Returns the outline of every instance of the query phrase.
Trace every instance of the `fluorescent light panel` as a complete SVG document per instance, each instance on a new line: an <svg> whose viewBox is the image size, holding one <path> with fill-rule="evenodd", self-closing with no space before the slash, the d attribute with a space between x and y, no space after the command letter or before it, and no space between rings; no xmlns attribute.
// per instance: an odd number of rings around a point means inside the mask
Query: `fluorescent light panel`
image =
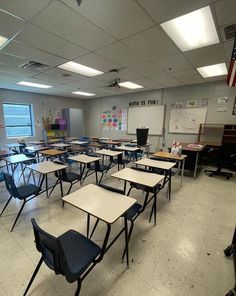
<svg viewBox="0 0 236 296"><path fill-rule="evenodd" d="M8 40L7 38L0 35L0 49L2 49L5 45Z"/></svg>
<svg viewBox="0 0 236 296"><path fill-rule="evenodd" d="M192 12L176 18L161 24L162 27L170 37L182 51L186 51L194 49L203 47L214 44L219 43L219 39L213 19L210 7L208 6Z"/></svg>
<svg viewBox="0 0 236 296"><path fill-rule="evenodd" d="M42 84L34 83L25 81L21 81L17 83L17 84L25 86L40 88L42 88L47 89L53 87L51 86L50 86Z"/></svg>
<svg viewBox="0 0 236 296"><path fill-rule="evenodd" d="M197 70L203 78L214 77L216 76L227 75L228 71L225 63L219 63L221 64L217 64L203 67L197 68Z"/></svg>
<svg viewBox="0 0 236 296"><path fill-rule="evenodd" d="M81 91L76 91L71 93L83 96L95 96L95 94L87 92Z"/></svg>
<svg viewBox="0 0 236 296"><path fill-rule="evenodd" d="M95 76L100 75L105 73L98 70L88 67L72 61L65 63L59 66L58 67L62 69L66 70L83 75L90 77L91 77Z"/></svg>
<svg viewBox="0 0 236 296"><path fill-rule="evenodd" d="M133 83L129 81L125 82L119 83L119 86L130 89L136 89L143 88L143 86Z"/></svg>

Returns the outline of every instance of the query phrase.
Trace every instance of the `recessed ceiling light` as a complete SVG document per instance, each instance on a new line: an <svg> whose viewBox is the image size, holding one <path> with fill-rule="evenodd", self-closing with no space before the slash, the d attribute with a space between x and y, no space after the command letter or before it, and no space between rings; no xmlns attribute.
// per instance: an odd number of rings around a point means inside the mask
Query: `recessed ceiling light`
<svg viewBox="0 0 236 296"><path fill-rule="evenodd" d="M59 66L58 67L62 69L66 70L83 75L90 77L91 77L95 76L100 75L105 73L98 70L88 67L72 61L65 63Z"/></svg>
<svg viewBox="0 0 236 296"><path fill-rule="evenodd" d="M143 88L143 86L136 84L128 81L126 82L119 83L119 86L130 89L136 89Z"/></svg>
<svg viewBox="0 0 236 296"><path fill-rule="evenodd" d="M25 81L21 81L16 84L32 87L41 88L47 89L53 87L51 86L45 85L43 84L33 83Z"/></svg>
<svg viewBox="0 0 236 296"><path fill-rule="evenodd" d="M71 93L83 96L95 96L95 94L87 92L81 91L76 91Z"/></svg>
<svg viewBox="0 0 236 296"><path fill-rule="evenodd" d="M0 49L2 49L5 45L8 40L7 38L0 35Z"/></svg>
<svg viewBox="0 0 236 296"><path fill-rule="evenodd" d="M201 75L204 78L212 77L216 76L227 75L227 68L225 63L219 63L221 64L217 64L203 67L197 68L197 70Z"/></svg>
<svg viewBox="0 0 236 296"><path fill-rule="evenodd" d="M194 49L203 47L214 44L219 43L219 39L213 19L210 7L208 6L192 12L176 18L161 24L162 27L170 37L182 51L186 51Z"/></svg>

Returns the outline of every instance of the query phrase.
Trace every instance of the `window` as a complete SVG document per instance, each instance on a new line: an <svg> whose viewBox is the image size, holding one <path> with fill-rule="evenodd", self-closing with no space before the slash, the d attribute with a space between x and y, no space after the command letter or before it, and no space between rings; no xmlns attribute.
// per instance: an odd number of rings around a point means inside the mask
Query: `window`
<svg viewBox="0 0 236 296"><path fill-rule="evenodd" d="M3 110L5 126L7 138L33 136L33 130L32 109L32 105L22 104L4 103L3 106Z"/></svg>

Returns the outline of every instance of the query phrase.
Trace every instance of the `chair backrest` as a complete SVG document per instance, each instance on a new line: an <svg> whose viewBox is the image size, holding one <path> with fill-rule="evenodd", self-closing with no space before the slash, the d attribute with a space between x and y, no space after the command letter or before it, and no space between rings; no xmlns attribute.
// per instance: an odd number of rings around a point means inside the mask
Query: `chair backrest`
<svg viewBox="0 0 236 296"><path fill-rule="evenodd" d="M15 198L19 198L20 196L18 192L17 188L11 175L7 173L4 173L4 178L7 189L11 196L13 196Z"/></svg>
<svg viewBox="0 0 236 296"><path fill-rule="evenodd" d="M0 172L0 182L4 181L4 173L2 172Z"/></svg>
<svg viewBox="0 0 236 296"><path fill-rule="evenodd" d="M39 227L34 218L30 220L32 222L35 239L35 242L37 250L42 254L42 257L45 263L50 269L54 270L56 274L60 274L64 275L63 260L64 262L64 255L59 242L57 238L46 232Z"/></svg>

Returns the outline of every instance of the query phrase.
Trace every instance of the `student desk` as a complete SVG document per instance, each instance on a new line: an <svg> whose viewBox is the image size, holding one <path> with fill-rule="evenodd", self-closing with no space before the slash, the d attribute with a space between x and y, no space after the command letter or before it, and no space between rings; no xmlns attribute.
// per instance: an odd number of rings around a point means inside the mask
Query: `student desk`
<svg viewBox="0 0 236 296"><path fill-rule="evenodd" d="M76 141L71 141L70 144L79 145L85 145L90 143L88 141L84 141L74 140Z"/></svg>
<svg viewBox="0 0 236 296"><path fill-rule="evenodd" d="M125 168L111 175L111 176L125 181L124 186L124 192L125 194L127 181L133 183L134 183L148 187L153 189L154 194L152 198L149 199L149 200L144 207L153 199L154 220L154 224L156 225L156 207L157 193L156 188L157 190L157 186L164 178L164 176L153 173L139 171L134 169L129 168Z"/></svg>
<svg viewBox="0 0 236 296"><path fill-rule="evenodd" d="M16 143L13 143L9 144L3 145L9 149L15 149L16 151L17 147L20 151L20 148L24 146L23 144Z"/></svg>
<svg viewBox="0 0 236 296"><path fill-rule="evenodd" d="M120 150L126 152L130 152L130 156L128 157L128 161L130 162L132 158L133 153L135 156L136 162L137 160L137 152L141 149L136 146L135 147L125 146L121 145L123 146L116 147L117 150Z"/></svg>
<svg viewBox="0 0 236 296"><path fill-rule="evenodd" d="M34 141L29 141L28 144L31 145L40 145L44 144L44 141L42 140L37 140L39 141L36 140Z"/></svg>
<svg viewBox="0 0 236 296"><path fill-rule="evenodd" d="M77 153L82 152L87 150L87 147L85 147L78 145L70 145L72 146L68 147L68 151L75 152L79 152Z"/></svg>
<svg viewBox="0 0 236 296"><path fill-rule="evenodd" d="M48 186L48 175L49 173L53 173L57 171L60 173L60 170L64 169L68 166L64 165L55 163L51 161L47 161L40 163L32 164L26 167L32 171L38 172L40 175L40 179L42 175L42 177L41 182L39 178L39 182L40 184L39 187L41 188L45 177L46 187L46 195L48 198L48 189L50 189ZM60 177L60 183L61 195L63 198L63 194L62 181ZM30 179L30 174L29 177Z"/></svg>
<svg viewBox="0 0 236 296"><path fill-rule="evenodd" d="M50 144L51 147L59 148L63 148L61 149L66 148L70 146L70 144L60 143L56 143L54 144Z"/></svg>
<svg viewBox="0 0 236 296"><path fill-rule="evenodd" d="M135 204L136 200L127 196L112 192L102 188L93 184L89 184L82 188L64 197L63 196L63 201L81 210L87 214L87 236L89 237L90 214L91 215L107 224L107 229L102 249L104 255L113 244L124 231L125 233L125 246L126 252L127 266L129 266L128 238L127 218L125 214L127 210ZM107 246L111 230L111 225L117 221L123 215L125 221L124 226L119 233Z"/></svg>
<svg viewBox="0 0 236 296"><path fill-rule="evenodd" d="M49 149L41 151L41 154L47 158L51 158L55 157L55 158L66 153L67 152L55 149Z"/></svg>
<svg viewBox="0 0 236 296"><path fill-rule="evenodd" d="M19 163L21 165L22 175L23 175L24 185L26 182L25 183L24 169L25 171L24 162L25 162L36 159L33 157L28 157L23 154L18 154L14 155L3 158L1 159L5 161L7 165L7 170L9 174L9 170L8 165L12 166L11 167L12 172L12 176L14 179L14 174L16 169Z"/></svg>
<svg viewBox="0 0 236 296"><path fill-rule="evenodd" d="M183 177L184 174L185 160L187 156L188 155L180 155L182 156L175 155L171 155L173 154L166 152L161 151L154 153L152 156L159 158L159 159L170 160L176 161L180 163L181 165L181 183L180 187L182 187Z"/></svg>
<svg viewBox="0 0 236 296"><path fill-rule="evenodd" d="M46 150L49 148L42 146L26 146L25 149L27 149L31 154L31 152L36 154L36 156L39 160L39 153L44 150Z"/></svg>
<svg viewBox="0 0 236 296"><path fill-rule="evenodd" d="M99 143L104 144L104 146L109 148L110 146L112 148L116 146L120 146L121 144L121 142L117 141L110 140L106 141L102 141Z"/></svg>
<svg viewBox="0 0 236 296"><path fill-rule="evenodd" d="M102 150L97 150L95 153L99 155L102 155L102 162L104 162L104 156L110 157L110 163L109 163L107 171L112 167L113 158L116 157L120 157L118 156L123 154L122 153L121 151L117 151L106 149L100 149ZM115 163L113 166L114 166L117 164Z"/></svg>
<svg viewBox="0 0 236 296"><path fill-rule="evenodd" d="M182 150L186 155L188 155L185 166L187 170L188 169L193 170L193 176L195 180L196 176L198 168L198 164L199 156L200 152L204 149L206 145L202 144L182 143L181 142Z"/></svg>
<svg viewBox="0 0 236 296"><path fill-rule="evenodd" d="M146 158L144 158L136 162L135 163L135 164L151 168L157 168L165 171L165 178L163 186L168 182L168 188L169 202L171 198L171 170L175 165L177 163L162 161L154 160Z"/></svg>
<svg viewBox="0 0 236 296"><path fill-rule="evenodd" d="M0 150L0 160L3 156L4 157L14 154L14 152L10 150Z"/></svg>
<svg viewBox="0 0 236 296"><path fill-rule="evenodd" d="M81 181L81 185L84 182L85 178L94 173L92 173L88 175L89 170L89 168L85 174L85 176L83 177L86 166L91 163L99 161L102 158L89 156L87 155L82 154L80 155L72 156L67 159L72 160L80 163L80 167ZM95 171L96 179L96 183L98 183L97 171ZM83 169L82 167L83 164Z"/></svg>

